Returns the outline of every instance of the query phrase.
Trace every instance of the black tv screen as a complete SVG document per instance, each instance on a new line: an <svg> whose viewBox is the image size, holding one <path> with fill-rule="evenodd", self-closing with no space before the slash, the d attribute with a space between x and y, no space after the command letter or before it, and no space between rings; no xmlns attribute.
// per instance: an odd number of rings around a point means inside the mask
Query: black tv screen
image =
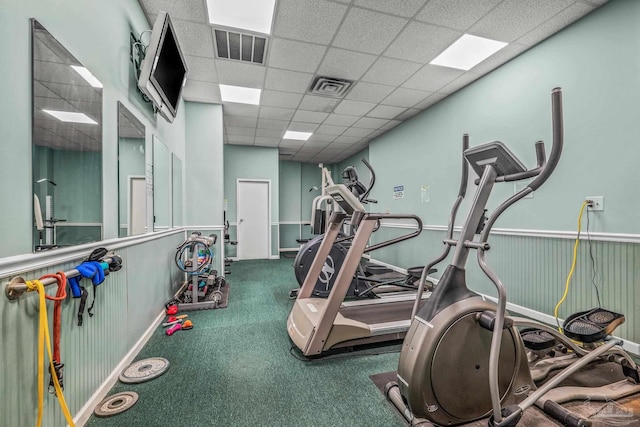
<svg viewBox="0 0 640 427"><path fill-rule="evenodd" d="M174 121L182 89L188 70L180 49L177 37L168 14L160 10L153 28L150 42L147 47L138 78L138 87L153 103L157 112L170 122Z"/></svg>
<svg viewBox="0 0 640 427"><path fill-rule="evenodd" d="M157 54L158 58L152 73L151 77L155 84L161 88L164 95L165 101L169 103L174 111L176 110L182 87L184 77L187 71L181 56L177 41L171 25L166 25L163 39L160 44L160 52Z"/></svg>

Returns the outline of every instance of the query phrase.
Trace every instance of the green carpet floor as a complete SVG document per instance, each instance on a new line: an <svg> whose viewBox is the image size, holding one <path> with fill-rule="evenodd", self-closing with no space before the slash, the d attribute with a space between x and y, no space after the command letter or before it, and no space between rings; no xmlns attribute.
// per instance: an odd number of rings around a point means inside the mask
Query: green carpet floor
<svg viewBox="0 0 640 427"><path fill-rule="evenodd" d="M232 266L233 273L227 278L230 284L229 306L223 309L189 312L195 328L189 331L180 331L170 337L164 335L164 328L159 328L136 358L165 357L171 364L167 373L149 382L138 384L116 384L109 394L132 390L140 395L136 406L123 413L107 418L92 417L86 425L92 427L123 426L153 427L246 426L306 426L391 427L407 426L369 379L369 375L396 370L399 353L392 353L304 362L290 355L291 346L286 329L286 322L292 303L288 296L289 290L297 286L290 259L235 262Z"/></svg>

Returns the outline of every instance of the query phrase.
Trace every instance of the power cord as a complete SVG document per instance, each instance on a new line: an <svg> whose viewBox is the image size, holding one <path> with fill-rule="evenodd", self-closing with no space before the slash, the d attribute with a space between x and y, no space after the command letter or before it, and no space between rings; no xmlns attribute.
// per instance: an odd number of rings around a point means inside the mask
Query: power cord
<svg viewBox="0 0 640 427"><path fill-rule="evenodd" d="M565 286L564 293L561 299L559 300L554 309L554 316L559 330L562 334L562 328L560 327L558 315L559 310L560 306L564 303L567 297L569 289L570 282L574 272L576 264L577 258L577 250L578 248L581 230L581 225L582 217L584 210L590 202L589 200L585 200L582 204L580 210L578 218L578 229L577 236L575 240L573 251L573 258L571 267L566 280Z"/></svg>
<svg viewBox="0 0 640 427"><path fill-rule="evenodd" d="M587 230L586 228L587 239L592 270L592 284L595 290L598 304L598 308L602 307L599 291L598 287L596 283L597 273L595 258L593 254L593 247L589 228L590 222L589 209L587 209Z"/></svg>

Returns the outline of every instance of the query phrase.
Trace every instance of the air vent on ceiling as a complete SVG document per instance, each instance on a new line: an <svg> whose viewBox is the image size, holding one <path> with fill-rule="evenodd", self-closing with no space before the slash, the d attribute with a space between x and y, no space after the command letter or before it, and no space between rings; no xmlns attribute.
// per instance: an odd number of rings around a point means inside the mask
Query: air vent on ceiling
<svg viewBox="0 0 640 427"><path fill-rule="evenodd" d="M351 88L353 84L353 81L344 79L334 78L322 76L317 76L314 80L309 90L309 93L324 96L336 98L341 98L345 96Z"/></svg>
<svg viewBox="0 0 640 427"><path fill-rule="evenodd" d="M265 59L266 44L267 40L266 38L251 35L216 29L215 34L217 57L222 58L258 64L263 64Z"/></svg>

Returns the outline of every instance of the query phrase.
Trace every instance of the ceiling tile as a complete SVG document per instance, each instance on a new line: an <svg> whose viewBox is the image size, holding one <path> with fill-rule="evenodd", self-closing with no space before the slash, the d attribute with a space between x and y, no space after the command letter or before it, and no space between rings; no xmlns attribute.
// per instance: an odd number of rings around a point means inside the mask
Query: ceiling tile
<svg viewBox="0 0 640 427"><path fill-rule="evenodd" d="M344 136L340 135L336 139L332 144L332 146L339 144L350 144L348 145L354 144L361 140L361 137L353 136Z"/></svg>
<svg viewBox="0 0 640 427"><path fill-rule="evenodd" d="M326 48L325 46L289 40L274 38L271 42L270 52L268 58L268 66L272 67L297 71L306 72L315 72L323 58Z"/></svg>
<svg viewBox="0 0 640 427"><path fill-rule="evenodd" d="M403 122L397 120L390 120L387 124L381 127L381 130L385 130L386 131L398 125Z"/></svg>
<svg viewBox="0 0 640 427"><path fill-rule="evenodd" d="M407 88L420 90L434 92L452 81L464 73L464 71L455 69L427 64L404 83L402 86Z"/></svg>
<svg viewBox="0 0 640 427"><path fill-rule="evenodd" d="M390 43L398 34L408 21L404 19L391 16L358 8L351 8L346 17L333 42L334 46L355 50L361 52L376 54L382 53Z"/></svg>
<svg viewBox="0 0 640 427"><path fill-rule="evenodd" d="M376 130L370 134L368 138L372 139L376 138L381 135L385 133L387 131L383 130Z"/></svg>
<svg viewBox="0 0 640 427"><path fill-rule="evenodd" d="M341 114L357 116L363 116L372 109L375 105L374 103L364 102L349 100L344 100L335 108L334 112L337 114Z"/></svg>
<svg viewBox="0 0 640 427"><path fill-rule="evenodd" d="M281 139L284 134L284 130L276 129L270 129L260 128L260 127L256 129L256 137L263 137L276 138Z"/></svg>
<svg viewBox="0 0 640 427"><path fill-rule="evenodd" d="M221 60L216 60L216 64L218 79L219 83L223 84L255 88L262 88L263 86L265 71L265 67L260 65L254 64L243 63L239 61Z"/></svg>
<svg viewBox="0 0 640 427"><path fill-rule="evenodd" d="M479 74L473 73L467 71L465 73L448 84L439 89L439 93L451 94L462 88L481 77Z"/></svg>
<svg viewBox="0 0 640 427"><path fill-rule="evenodd" d="M393 91L396 87L365 82L358 82L348 93L345 98L352 100L376 103L378 103Z"/></svg>
<svg viewBox="0 0 640 427"><path fill-rule="evenodd" d="M344 5L329 2L314 0L279 0L277 6L274 28L274 35L280 37L322 44L329 44L335 33L347 9Z"/></svg>
<svg viewBox="0 0 640 427"><path fill-rule="evenodd" d="M257 124L257 118L251 117L242 117L232 116L228 114L224 114L224 121L225 125L230 126L251 127L255 127Z"/></svg>
<svg viewBox="0 0 640 427"><path fill-rule="evenodd" d="M176 19L172 19L173 26L177 35L178 41L183 54L196 56L214 58L214 53L212 35L209 25Z"/></svg>
<svg viewBox="0 0 640 427"><path fill-rule="evenodd" d="M252 145L252 144L248 137L236 137L241 139L237 140L225 140L225 143L231 145Z"/></svg>
<svg viewBox="0 0 640 427"><path fill-rule="evenodd" d="M303 96L302 94L298 94L296 93L279 91L267 90L266 89L262 91L261 105L266 106L272 106L286 108L297 108Z"/></svg>
<svg viewBox="0 0 640 427"><path fill-rule="evenodd" d="M424 99L428 96L432 94L432 92L420 91L421 90L402 88L402 87L397 89L382 101L383 104L401 107L411 107Z"/></svg>
<svg viewBox="0 0 640 427"><path fill-rule="evenodd" d="M255 128L241 127L230 126L226 126L226 131L229 136L233 135L254 136L255 134Z"/></svg>
<svg viewBox="0 0 640 427"><path fill-rule="evenodd" d="M333 111L336 106L341 100L327 97L310 95L305 95L300 104L298 108L305 110L322 112L329 113Z"/></svg>
<svg viewBox="0 0 640 427"><path fill-rule="evenodd" d="M337 135L331 135L314 133L309 139L308 141L317 142L331 142L335 140L336 136Z"/></svg>
<svg viewBox="0 0 640 427"><path fill-rule="evenodd" d="M474 73L481 74L485 74L502 65L528 49L530 47L515 43L511 43L493 55L471 69Z"/></svg>
<svg viewBox="0 0 640 427"><path fill-rule="evenodd" d="M301 93L305 93L308 89L312 80L313 74L301 73L299 72L268 68L267 71L265 83L265 88L274 90Z"/></svg>
<svg viewBox="0 0 640 427"><path fill-rule="evenodd" d="M366 115L371 117L380 118L392 119L406 110L405 108L393 106L379 105L371 111Z"/></svg>
<svg viewBox="0 0 640 427"><path fill-rule="evenodd" d="M295 150L286 150L289 151L297 151L303 143L303 141L287 139L282 139L279 145L280 147L295 148Z"/></svg>
<svg viewBox="0 0 640 427"><path fill-rule="evenodd" d="M354 124L359 118L358 116L351 116L335 114L330 114L328 118L322 123L325 124L344 126L350 126Z"/></svg>
<svg viewBox="0 0 640 427"><path fill-rule="evenodd" d="M253 105L244 104L228 103L223 103L223 113L235 116L252 117L258 117L259 110L259 106Z"/></svg>
<svg viewBox="0 0 640 427"><path fill-rule="evenodd" d="M468 30L472 34L500 41L509 42L516 40L573 3L573 0L512 0L503 2L482 18Z"/></svg>
<svg viewBox="0 0 640 427"><path fill-rule="evenodd" d="M595 7L582 3L577 2L559 13L532 30L517 40L518 43L530 46L534 45L554 34L563 28L569 25L583 16L593 11Z"/></svg>
<svg viewBox="0 0 640 427"><path fill-rule="evenodd" d="M335 135L339 135L347 129L348 128L344 126L340 126L321 124L316 131L319 134Z"/></svg>
<svg viewBox="0 0 640 427"><path fill-rule="evenodd" d="M202 102L219 103L221 102L220 98L219 85L216 83L206 82L188 79L183 90L182 95L185 100L191 101Z"/></svg>
<svg viewBox="0 0 640 427"><path fill-rule="evenodd" d="M294 121L298 121L312 123L321 123L328 117L328 113L317 112L311 111L301 110L297 110L293 118Z"/></svg>
<svg viewBox="0 0 640 427"><path fill-rule="evenodd" d="M435 104L441 100L447 97L449 95L442 93L435 93L430 96L413 107L423 110Z"/></svg>
<svg viewBox="0 0 640 427"><path fill-rule="evenodd" d="M241 144L253 144L254 140L254 136L234 135L228 135L227 139L230 143Z"/></svg>
<svg viewBox="0 0 640 427"><path fill-rule="evenodd" d="M259 118L258 121L258 127L257 132L261 129L279 130L283 131L286 130L289 123L289 121L276 120Z"/></svg>
<svg viewBox="0 0 640 427"><path fill-rule="evenodd" d="M256 136L255 139L254 145L259 146L278 147L279 144L281 140L280 138L266 137Z"/></svg>
<svg viewBox="0 0 640 427"><path fill-rule="evenodd" d="M159 11L164 11L168 12L172 20L179 19L192 21L196 22L207 23L207 13L204 1L195 2L191 0L140 0L140 2L149 15L157 15ZM151 22L152 26L155 22Z"/></svg>
<svg viewBox="0 0 640 427"><path fill-rule="evenodd" d="M188 73L188 78L191 79L203 81L217 82L217 75L215 61L213 58L208 58L196 56L185 55L185 59L187 63Z"/></svg>
<svg viewBox="0 0 640 427"><path fill-rule="evenodd" d="M414 19L460 30L466 30L494 7L503 0L431 0L415 17Z"/></svg>
<svg viewBox="0 0 640 427"><path fill-rule="evenodd" d="M316 123L300 122L293 121L288 124L287 130L299 132L315 132L316 130L319 126L320 125Z"/></svg>
<svg viewBox="0 0 640 427"><path fill-rule="evenodd" d="M327 52L323 60L318 69L317 74L329 77L346 79L351 80L358 80L373 63L376 59L376 56L363 53L345 50L331 47Z"/></svg>
<svg viewBox="0 0 640 427"><path fill-rule="evenodd" d="M291 120L296 110L294 109L276 107L266 106L261 106L259 116L261 118L283 120Z"/></svg>
<svg viewBox="0 0 640 427"><path fill-rule="evenodd" d="M413 21L406 27L384 52L384 56L407 60L426 64L432 60L463 34L459 31L435 26Z"/></svg>
<svg viewBox="0 0 640 427"><path fill-rule="evenodd" d="M386 13L408 17L413 17L416 13L424 4L426 0L355 0L353 4Z"/></svg>
<svg viewBox="0 0 640 427"><path fill-rule="evenodd" d="M405 121L422 111L419 109L411 108L395 117L398 120Z"/></svg>
<svg viewBox="0 0 640 427"><path fill-rule="evenodd" d="M397 86L401 84L421 67L420 64L394 59L384 57L380 57L361 79L363 81Z"/></svg>
<svg viewBox="0 0 640 427"><path fill-rule="evenodd" d="M372 129L363 128L351 127L344 131L341 137L344 136L351 136L360 137L360 138L368 136L372 131Z"/></svg>
<svg viewBox="0 0 640 427"><path fill-rule="evenodd" d="M356 122L353 126L356 127L371 129L377 129L387 124L389 120L379 118L363 117Z"/></svg>
<svg viewBox="0 0 640 427"><path fill-rule="evenodd" d="M324 150L330 143L329 141L325 141L313 140L310 139L306 141L304 146L302 147L305 148L314 148L322 150Z"/></svg>

